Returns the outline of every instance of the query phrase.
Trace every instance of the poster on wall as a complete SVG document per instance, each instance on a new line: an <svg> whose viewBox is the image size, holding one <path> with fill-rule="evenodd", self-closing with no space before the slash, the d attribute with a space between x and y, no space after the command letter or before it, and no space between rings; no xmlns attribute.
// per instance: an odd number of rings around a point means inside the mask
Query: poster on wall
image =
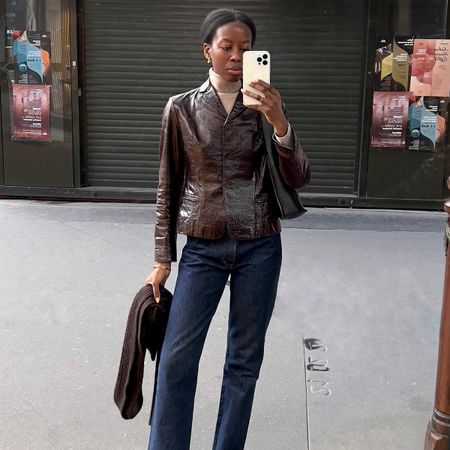
<svg viewBox="0 0 450 450"><path fill-rule="evenodd" d="M374 91L388 91L405 92L409 91L410 70L411 62L411 57L413 50L414 36L394 36L393 39L379 37L377 41L377 46L374 71Z"/></svg>
<svg viewBox="0 0 450 450"><path fill-rule="evenodd" d="M445 150L446 142L446 133L448 114L448 106L450 99L446 98L430 97L419 97L409 106L407 141L407 149L414 151L423 151L440 152Z"/></svg>
<svg viewBox="0 0 450 450"><path fill-rule="evenodd" d="M406 141L406 134L410 93L386 92L374 92L373 101L372 128L371 147L380 148L404 148Z"/></svg>
<svg viewBox="0 0 450 450"><path fill-rule="evenodd" d="M450 97L450 61L449 57L450 47L450 40L442 39L414 39L414 45L412 59L410 90L416 96Z"/></svg>
<svg viewBox="0 0 450 450"><path fill-rule="evenodd" d="M373 91L391 91L392 77L392 63L393 59L392 48L392 41L386 38L379 37L377 41L377 46L374 71L374 80Z"/></svg>
<svg viewBox="0 0 450 450"><path fill-rule="evenodd" d="M51 85L51 57L50 32L28 31L19 31L15 30L10 33L13 40L12 49L15 65L15 75L14 79L15 83L26 84L38 84Z"/></svg>
<svg viewBox="0 0 450 450"><path fill-rule="evenodd" d="M395 36L393 43L392 70L392 91L396 91L405 92L409 91L410 70L411 56L413 52L414 37L410 36Z"/></svg>
<svg viewBox="0 0 450 450"><path fill-rule="evenodd" d="M12 140L20 140L49 141L51 137L50 134L50 86L46 85L36 85L18 84L14 83L12 88L13 90L13 100L12 104L13 112L13 125Z"/></svg>

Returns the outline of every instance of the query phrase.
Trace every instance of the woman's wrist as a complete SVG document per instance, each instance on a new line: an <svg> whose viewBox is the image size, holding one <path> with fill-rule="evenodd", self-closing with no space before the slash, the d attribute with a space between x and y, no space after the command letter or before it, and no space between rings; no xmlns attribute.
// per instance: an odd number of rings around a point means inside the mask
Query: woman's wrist
<svg viewBox="0 0 450 450"><path fill-rule="evenodd" d="M280 137L282 137L286 135L288 131L288 128L289 124L286 118L280 122L275 124L274 125L274 130L276 135Z"/></svg>
<svg viewBox="0 0 450 450"><path fill-rule="evenodd" d="M172 264L168 263L155 262L154 266L152 267L157 268L159 268L164 269L168 271L172 270L171 269L171 265Z"/></svg>

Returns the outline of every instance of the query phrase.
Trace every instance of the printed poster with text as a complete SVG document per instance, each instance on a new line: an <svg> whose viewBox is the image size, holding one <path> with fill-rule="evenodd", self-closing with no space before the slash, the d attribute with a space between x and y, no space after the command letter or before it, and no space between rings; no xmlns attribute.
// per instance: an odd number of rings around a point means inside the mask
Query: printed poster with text
<svg viewBox="0 0 450 450"><path fill-rule="evenodd" d="M382 148L404 148L406 141L406 135L409 103L410 93L388 92L374 92L373 101L372 130L371 147Z"/></svg>
<svg viewBox="0 0 450 450"><path fill-rule="evenodd" d="M393 62L392 41L384 37L378 37L374 69L373 88L374 91L392 91L392 68Z"/></svg>
<svg viewBox="0 0 450 450"><path fill-rule="evenodd" d="M409 106L409 111L407 139L407 146L409 150L416 151L423 151L440 152L445 151L446 143L446 134L449 98L435 97L419 97Z"/></svg>
<svg viewBox="0 0 450 450"><path fill-rule="evenodd" d="M377 44L374 71L373 85L374 91L390 91L405 92L409 91L410 69L411 56L413 51L414 36L394 36L393 40L386 37L378 37Z"/></svg>
<svg viewBox="0 0 450 450"><path fill-rule="evenodd" d="M450 61L449 57L450 47L450 40L442 39L414 39L414 45L412 59L410 90L416 96L423 96L446 97L450 97Z"/></svg>
<svg viewBox="0 0 450 450"><path fill-rule="evenodd" d="M395 36L393 43L392 70L392 86L391 91L404 92L409 92L410 70L411 55L413 51L414 38L411 36Z"/></svg>
<svg viewBox="0 0 450 450"><path fill-rule="evenodd" d="M17 140L27 140L50 141L50 86L44 85L35 85L19 84L15 83L13 86L13 128L12 139Z"/></svg>
<svg viewBox="0 0 450 450"><path fill-rule="evenodd" d="M50 32L28 31L12 31L13 45L13 54L15 62L15 82L22 84L51 84L51 58L50 54L51 50L50 37Z"/></svg>

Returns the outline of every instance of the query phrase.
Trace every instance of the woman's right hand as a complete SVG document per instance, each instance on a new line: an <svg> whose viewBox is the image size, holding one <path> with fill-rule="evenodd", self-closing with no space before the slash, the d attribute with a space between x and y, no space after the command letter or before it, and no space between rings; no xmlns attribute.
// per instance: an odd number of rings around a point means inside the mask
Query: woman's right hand
<svg viewBox="0 0 450 450"><path fill-rule="evenodd" d="M155 268L146 278L144 282L145 284L149 284L152 286L154 297L156 302L159 303L160 299L160 286L164 286L165 283L169 277L171 271L163 268Z"/></svg>

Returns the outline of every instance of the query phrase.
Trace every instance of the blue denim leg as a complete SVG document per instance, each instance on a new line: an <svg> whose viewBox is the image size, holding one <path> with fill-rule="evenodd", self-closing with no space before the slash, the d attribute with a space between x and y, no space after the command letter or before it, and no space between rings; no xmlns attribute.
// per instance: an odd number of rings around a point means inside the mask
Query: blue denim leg
<svg viewBox="0 0 450 450"><path fill-rule="evenodd" d="M148 450L189 450L191 434L194 401L197 379L199 362L208 329L221 297L229 274L228 261L234 259L234 247L229 239L207 240L188 237L179 265L179 270L166 332L161 352L158 374L158 382L152 419Z"/></svg>
<svg viewBox="0 0 450 450"><path fill-rule="evenodd" d="M274 307L281 264L282 254L280 235L239 242L233 269L231 273L231 292L227 347L219 409L213 446L213 450L243 450L246 439L256 385L263 359L265 338Z"/></svg>
<svg viewBox="0 0 450 450"><path fill-rule="evenodd" d="M243 450L251 412L255 387L263 357L265 336L274 305L281 262L281 244L279 235L247 241L237 241L226 235L218 240L188 238L179 265L179 271L166 333L161 353L156 394L148 450L189 450L191 434L193 410L199 362L208 329L223 292L227 278L231 272L231 297L227 348L222 389L213 450Z"/></svg>

